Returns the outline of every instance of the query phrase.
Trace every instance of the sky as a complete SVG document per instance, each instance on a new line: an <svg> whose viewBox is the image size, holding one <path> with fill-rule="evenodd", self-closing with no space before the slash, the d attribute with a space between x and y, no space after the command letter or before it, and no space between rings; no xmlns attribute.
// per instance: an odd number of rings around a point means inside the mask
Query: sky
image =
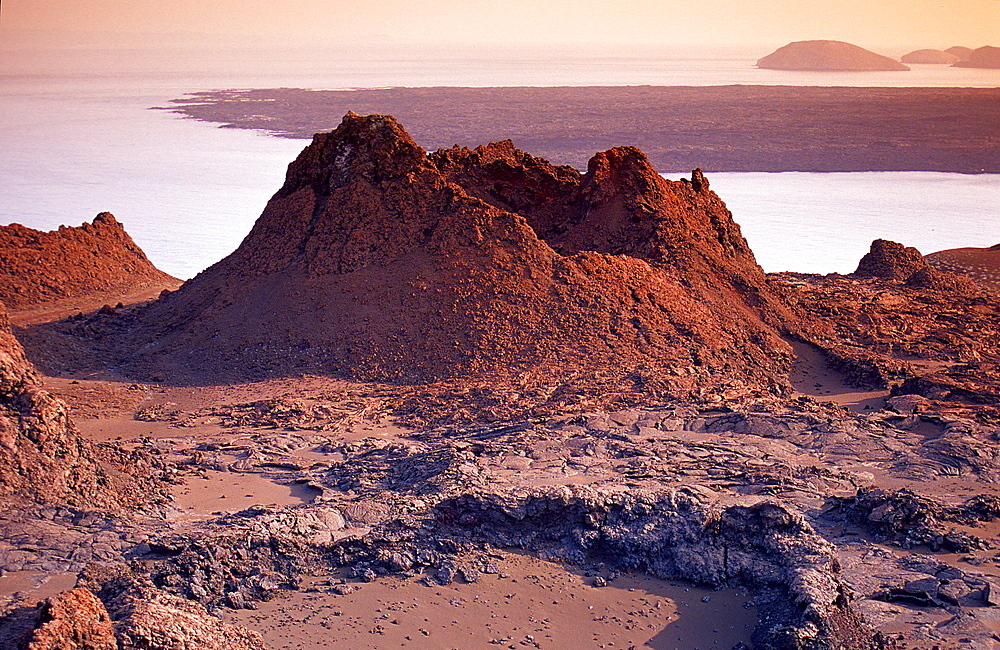
<svg viewBox="0 0 1000 650"><path fill-rule="evenodd" d="M713 45L766 44L781 45L794 40L825 39L843 40L867 47L880 46L907 48L1000 45L1000 0L719 0L393 0L3 0L0 6L0 28L7 34L39 29L125 40L152 33L177 38L193 34L251 42L259 38L324 38L329 44L377 41L508 44L564 43L668 45L708 44Z"/></svg>

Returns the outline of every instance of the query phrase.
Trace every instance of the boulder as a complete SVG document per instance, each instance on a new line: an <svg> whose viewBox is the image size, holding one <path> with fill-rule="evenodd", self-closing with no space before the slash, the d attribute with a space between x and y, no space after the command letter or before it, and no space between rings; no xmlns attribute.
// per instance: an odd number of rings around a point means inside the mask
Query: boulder
<svg viewBox="0 0 1000 650"><path fill-rule="evenodd" d="M88 589L80 587L57 595L50 598L40 605L40 626L34 630L25 650L118 650L118 645L110 618L102 602Z"/></svg>

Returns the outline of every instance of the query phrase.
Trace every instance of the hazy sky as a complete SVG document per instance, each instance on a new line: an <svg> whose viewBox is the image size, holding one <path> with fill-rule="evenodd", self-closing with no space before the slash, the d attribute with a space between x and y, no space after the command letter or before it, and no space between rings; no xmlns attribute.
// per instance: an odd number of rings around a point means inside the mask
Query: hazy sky
<svg viewBox="0 0 1000 650"><path fill-rule="evenodd" d="M377 36L410 41L458 42L687 43L784 43L794 40L825 38L849 41L863 46L944 47L959 44L974 47L988 44L1000 46L1000 0L694 0L335 0L2 0L0 23L5 30L42 29L125 33L191 33L251 36L260 34L322 36L333 41L357 41Z"/></svg>

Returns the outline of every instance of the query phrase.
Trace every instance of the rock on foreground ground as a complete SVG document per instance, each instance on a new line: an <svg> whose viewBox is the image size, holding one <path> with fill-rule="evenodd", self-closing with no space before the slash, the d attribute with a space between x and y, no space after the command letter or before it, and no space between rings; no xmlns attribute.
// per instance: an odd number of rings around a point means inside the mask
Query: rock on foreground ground
<svg viewBox="0 0 1000 650"><path fill-rule="evenodd" d="M24 502L119 509L148 501L156 492L155 468L148 458L131 456L115 450L101 449L81 438L70 417L66 405L42 389L40 378L11 331L6 312L0 302L0 493L6 504Z"/></svg>

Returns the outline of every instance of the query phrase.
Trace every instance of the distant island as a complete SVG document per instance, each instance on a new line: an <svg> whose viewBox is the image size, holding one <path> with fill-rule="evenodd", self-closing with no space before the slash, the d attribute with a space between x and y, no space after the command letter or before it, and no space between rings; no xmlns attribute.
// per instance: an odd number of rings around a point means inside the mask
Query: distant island
<svg viewBox="0 0 1000 650"><path fill-rule="evenodd" d="M953 64L962 60L960 56L947 51L932 49L920 49L902 56L900 60L904 63L915 64Z"/></svg>
<svg viewBox="0 0 1000 650"><path fill-rule="evenodd" d="M830 40L794 41L757 61L757 67L767 69L801 71L909 71L908 67L898 61L846 42Z"/></svg>
<svg viewBox="0 0 1000 650"><path fill-rule="evenodd" d="M954 64L957 67L963 67L993 69L1000 69L1000 47L984 46L971 51L966 59L960 61Z"/></svg>
<svg viewBox="0 0 1000 650"><path fill-rule="evenodd" d="M968 47L962 46L954 46L946 49L945 52L955 55L961 61L966 61L969 57L973 51L973 49Z"/></svg>
<svg viewBox="0 0 1000 650"><path fill-rule="evenodd" d="M555 163L584 168L593 152L624 143L641 147L661 173L685 172L698 166L707 171L923 171L1000 173L1000 88L893 88L744 86L683 87L669 86L625 86L619 87L396 88L351 90L262 89L206 91L173 100L167 110L228 127L261 130L282 137L307 139L318 131L334 129L345 112L393 114L406 123L415 140L428 150L509 139Z"/></svg>

